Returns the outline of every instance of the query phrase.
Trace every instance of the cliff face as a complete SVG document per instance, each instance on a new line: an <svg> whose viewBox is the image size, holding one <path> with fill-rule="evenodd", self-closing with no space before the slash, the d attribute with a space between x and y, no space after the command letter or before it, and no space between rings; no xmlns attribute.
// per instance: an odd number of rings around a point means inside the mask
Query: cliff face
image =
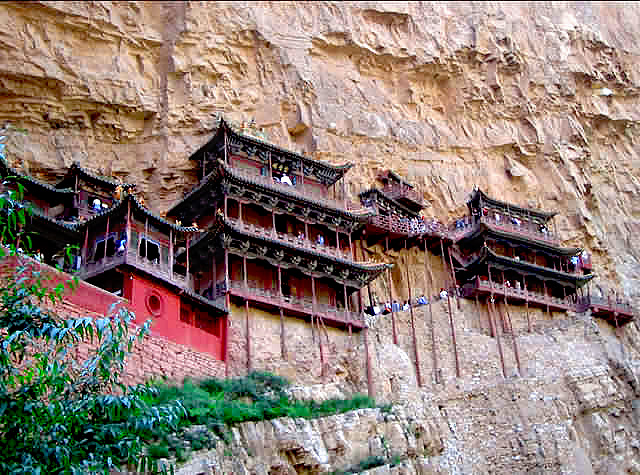
<svg viewBox="0 0 640 475"><path fill-rule="evenodd" d="M150 206L161 212L196 180L187 156L210 137L218 112L239 123L253 120L276 144L336 163L355 162L347 180L352 194L371 184L379 169L391 168L413 181L431 205L426 212L444 220L461 212L474 183L495 197L527 206L560 211L556 224L565 244L589 248L601 282L622 287L627 296L638 297L640 246L639 154L640 8L634 4L542 3L264 2L128 2L0 3L0 122L9 121L30 131L14 139L9 151L12 162L35 176L52 180L75 160L96 171L138 183ZM398 387L410 392L425 412L439 405L441 451L450 458L438 465L444 473L514 473L529 470L544 472L605 473L640 472L637 436L635 369L637 329L634 322L618 334L587 317L550 320L522 341L525 378L503 382L496 371L485 374L487 353L495 357L495 341L487 336L486 315L470 306L457 311L464 378L454 379L451 360L440 361L447 387L434 389L438 403L416 390L409 355L391 345L386 321L371 331L376 377L390 384L376 388L383 397L400 399ZM422 279L419 253L407 252L387 257L410 267L412 278ZM425 386L432 384L430 356L439 346L422 344ZM418 331L419 341L430 333L426 315ZM403 275L395 273L396 293L404 294ZM444 309L439 309L442 338L447 337ZM514 313L515 328L525 328L524 317ZM361 368L354 368L352 379L361 378Z"/></svg>

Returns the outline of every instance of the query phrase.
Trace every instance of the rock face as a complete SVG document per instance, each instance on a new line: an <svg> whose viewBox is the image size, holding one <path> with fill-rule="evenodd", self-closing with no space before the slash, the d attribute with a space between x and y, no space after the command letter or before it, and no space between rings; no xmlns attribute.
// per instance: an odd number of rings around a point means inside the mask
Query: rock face
<svg viewBox="0 0 640 475"><path fill-rule="evenodd" d="M9 121L30 131L13 139L8 149L11 162L25 172L51 181L75 160L97 172L136 182L155 211L163 211L197 180L187 156L210 137L218 112L239 123L254 120L273 143L336 163L355 162L346 180L352 194L368 186L380 169L391 168L411 180L431 205L426 212L442 219L459 213L473 184L506 201L560 212L556 224L565 244L589 248L602 284L618 285L638 303L640 271L640 205L639 156L640 7L634 4L569 3L241 2L58 2L10 3L0 3L0 122ZM370 473L640 473L638 329L635 323L617 332L586 315L545 317L535 313L535 331L524 334L524 316L514 311L521 365L504 334L507 379L502 379L495 340L487 336L486 312L464 302L454 317L463 376L456 379L445 307L436 309L433 322L427 314L418 315L423 387L418 390L414 355L391 343L388 322L378 322L369 333L377 396L397 402L392 416L371 410L312 422L286 421L244 425L235 432L239 466L217 453L208 460L221 460L218 473L310 473L351 467L362 457L381 454L382 435L407 462ZM409 267L411 279L421 282L421 256L415 250L387 256L377 246L368 253ZM361 391L363 369L343 360L342 370ZM422 448L406 427L422 423L428 449ZM394 269L395 292L406 299L404 276ZM399 316L401 329L408 329L408 316Z"/></svg>

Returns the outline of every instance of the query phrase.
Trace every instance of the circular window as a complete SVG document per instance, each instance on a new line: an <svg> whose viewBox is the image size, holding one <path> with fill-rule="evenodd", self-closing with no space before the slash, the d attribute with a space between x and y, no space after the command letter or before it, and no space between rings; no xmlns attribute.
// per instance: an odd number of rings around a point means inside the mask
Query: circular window
<svg viewBox="0 0 640 475"><path fill-rule="evenodd" d="M155 316L159 316L162 312L163 302L161 296L155 293L151 293L151 294L147 296L146 303L147 308L151 314Z"/></svg>

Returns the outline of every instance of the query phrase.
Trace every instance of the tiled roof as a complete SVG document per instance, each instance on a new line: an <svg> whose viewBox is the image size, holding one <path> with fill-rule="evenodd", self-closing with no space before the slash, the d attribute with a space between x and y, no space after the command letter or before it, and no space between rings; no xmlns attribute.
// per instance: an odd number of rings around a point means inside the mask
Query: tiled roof
<svg viewBox="0 0 640 475"><path fill-rule="evenodd" d="M546 212L544 211L526 208L492 198L487 195L479 189L473 191L468 203L472 203L481 199L483 203L486 203L502 209L508 209L514 211L523 216L533 216L547 221L558 213L556 212Z"/></svg>
<svg viewBox="0 0 640 475"><path fill-rule="evenodd" d="M80 166L79 162L74 162L68 171L66 176L55 186L58 187L62 187L73 177L77 175L88 181L97 182L115 190L118 186L122 186L123 189L129 189L135 187L135 184L120 182L112 178L103 176L93 173L86 169Z"/></svg>

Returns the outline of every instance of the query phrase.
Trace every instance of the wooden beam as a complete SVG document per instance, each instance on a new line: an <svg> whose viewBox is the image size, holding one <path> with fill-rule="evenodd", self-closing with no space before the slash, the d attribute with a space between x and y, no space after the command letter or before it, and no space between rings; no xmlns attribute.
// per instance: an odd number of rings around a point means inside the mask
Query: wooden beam
<svg viewBox="0 0 640 475"><path fill-rule="evenodd" d="M392 331L393 342L396 346L398 343L397 331L396 327L395 314L393 303L392 284L391 274L391 270L387 268L387 272L389 291L389 299L391 307ZM388 254L389 248L389 243L388 236L386 236L386 250Z"/></svg>
<svg viewBox="0 0 640 475"><path fill-rule="evenodd" d="M282 282L281 267L279 263L277 267L278 275L278 284L279 306L280 322L280 326L281 352L281 356L284 360L288 359L286 343L285 325L284 321L283 306L282 308L283 301Z"/></svg>
<svg viewBox="0 0 640 475"><path fill-rule="evenodd" d="M439 381L439 373L437 351L436 347L435 328L432 307L434 280L432 270L430 265L428 265L427 252L427 243L425 238L424 243L424 255L425 277L425 294L426 292L426 273L428 269L430 280L430 286L429 284L430 291L428 295L429 320L430 322L430 333L432 350L433 370L433 375L436 385Z"/></svg>
<svg viewBox="0 0 640 475"><path fill-rule="evenodd" d="M493 313L494 308L495 310L494 303L494 298L492 293L491 295L491 300L488 304L488 308L490 324L492 328L492 331L495 335L502 369L503 377L506 377L506 372L504 356L500 336L496 327L494 318Z"/></svg>
<svg viewBox="0 0 640 475"><path fill-rule="evenodd" d="M252 366L251 356L250 333L249 305L249 298L245 298L245 321L246 329L245 333L246 339L246 347L247 369L248 372L251 372ZM243 256L243 282L245 291L245 295L248 295L248 272L247 267L246 256Z"/></svg>
<svg viewBox="0 0 640 475"><path fill-rule="evenodd" d="M408 266L406 266L407 278L407 283L409 302L410 313L412 330L412 334L416 372L418 387L422 386L421 370L420 365L419 353L416 334L414 317L412 297L410 280L410 276Z"/></svg>

